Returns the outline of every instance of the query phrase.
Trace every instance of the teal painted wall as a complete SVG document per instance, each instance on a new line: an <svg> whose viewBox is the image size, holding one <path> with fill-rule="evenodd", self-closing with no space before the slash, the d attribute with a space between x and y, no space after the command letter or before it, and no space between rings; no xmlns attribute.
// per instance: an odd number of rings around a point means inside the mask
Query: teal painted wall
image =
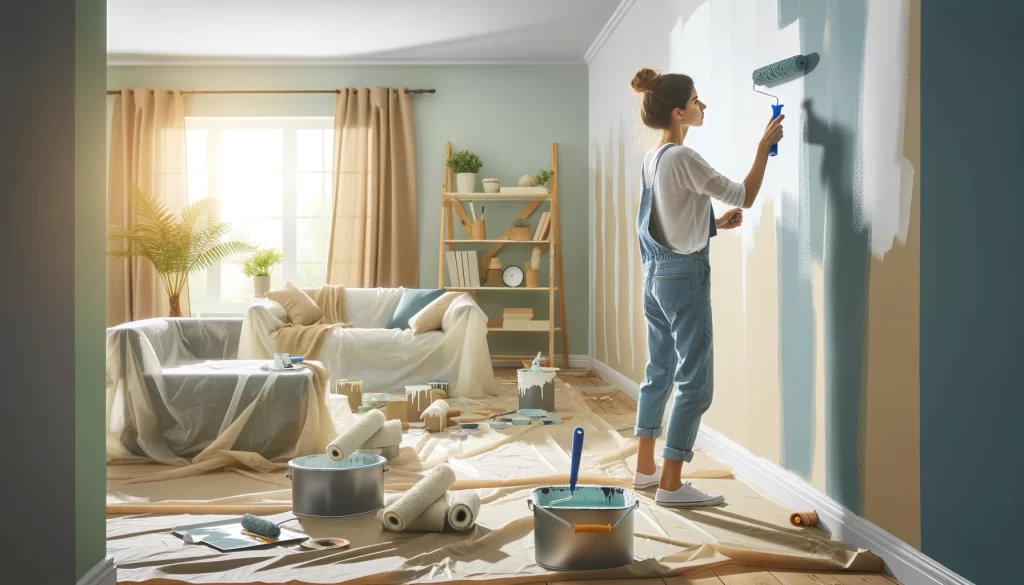
<svg viewBox="0 0 1024 585"><path fill-rule="evenodd" d="M1021 497L1024 467L1021 461L1021 418L1024 407L1020 366L1023 287L1020 252L1024 241L1019 223L1024 210L1021 164L1024 159L1024 118L1019 105L1024 76L1019 57L1024 54L1024 41L1019 33L1024 21L1024 1L991 1L973 2L967 10L955 0L922 1L921 150L921 293L920 346L921 536L922 551L978 585L1021 583L1024 566L1018 543L1024 508ZM964 88L981 100L966 110L961 123L950 123L953 88ZM955 504L966 495L975 496L993 515L979 514L969 506ZM949 471L965 465L980 472L958 480Z"/></svg>
<svg viewBox="0 0 1024 585"><path fill-rule="evenodd" d="M106 172L104 106L106 70L106 0L76 0L75 135L74 307L75 373L75 502L76 574L79 578L106 556L105 521L105 348L105 320Z"/></svg>
<svg viewBox="0 0 1024 585"><path fill-rule="evenodd" d="M514 184L518 177L549 167L551 142L559 143L562 244L570 354L587 354L588 329L589 233L587 189L588 91L586 66L377 66L127 67L115 66L108 68L108 88L151 87L186 89L326 89L380 85L437 89L437 94L413 96L417 149L419 271L421 287L437 286L440 202L446 141L451 141L453 150L473 149L485 163L478 177L498 177L504 185ZM188 103L188 116L333 116L334 95L255 95L193 96ZM500 333L489 337L492 354L532 352L546 348L546 335L533 333ZM493 316L501 313L491 300L517 298L514 305L548 309L543 292L530 293L482 292L479 302ZM486 210L488 237L497 237L519 209L515 204L494 204ZM502 251L503 266L527 260L530 247ZM535 212L533 226L540 217Z"/></svg>

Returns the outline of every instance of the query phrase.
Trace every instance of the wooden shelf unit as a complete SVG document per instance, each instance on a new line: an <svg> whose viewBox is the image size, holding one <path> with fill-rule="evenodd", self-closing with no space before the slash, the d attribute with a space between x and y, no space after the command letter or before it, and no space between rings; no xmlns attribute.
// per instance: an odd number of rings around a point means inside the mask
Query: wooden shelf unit
<svg viewBox="0 0 1024 585"><path fill-rule="evenodd" d="M548 354L545 361L546 367L554 366L556 334L561 336L562 368L568 368L569 360L560 237L558 173L558 152L557 143L551 143L551 173L548 193L465 193L449 192L449 186L455 185L454 174L445 165L442 184L439 256L439 287L454 291L466 291L475 296L482 291L519 291L546 292L548 296L548 330L531 330L509 329L488 327L488 332L548 333ZM479 274L486 275L491 259L499 253L503 246L510 244L531 244L548 252L548 286L534 288L520 287L454 287L445 285L446 250L455 251L457 245L474 245L491 244L490 248L479 259ZM504 239L510 236L511 224L498 239L478 240L469 239L471 232L471 220L462 205L462 201L482 201L525 202L517 217L527 219L544 203L548 203L551 218L549 235L544 241ZM455 223L461 224L465 239L455 239ZM450 140L446 145L446 163L451 154L452 148ZM501 359L508 356L492 356L492 359ZM559 308L556 313L556 300Z"/></svg>

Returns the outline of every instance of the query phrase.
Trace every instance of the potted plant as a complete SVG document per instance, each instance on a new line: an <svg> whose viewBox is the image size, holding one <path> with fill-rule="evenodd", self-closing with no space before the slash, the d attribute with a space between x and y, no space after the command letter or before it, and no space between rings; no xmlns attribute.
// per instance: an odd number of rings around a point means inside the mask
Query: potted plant
<svg viewBox="0 0 1024 585"><path fill-rule="evenodd" d="M447 162L447 167L456 174L457 190L458 193L476 193L476 175L483 165L481 160L478 155L468 150L453 152Z"/></svg>
<svg viewBox="0 0 1024 585"><path fill-rule="evenodd" d="M538 174L533 176L535 186L547 188L547 184L550 179L552 175L549 170L541 170Z"/></svg>
<svg viewBox="0 0 1024 585"><path fill-rule="evenodd" d="M517 217L514 221L510 236L510 240L521 241L526 241L530 239L530 225L528 219Z"/></svg>
<svg viewBox="0 0 1024 585"><path fill-rule="evenodd" d="M254 297L259 298L265 297L266 293L270 290L270 276L273 269L282 259L282 255L280 251L275 249L261 249L246 259L242 267L242 272L247 276L253 278L254 290Z"/></svg>
<svg viewBox="0 0 1024 585"><path fill-rule="evenodd" d="M231 230L229 225L219 221L215 199L204 198L189 205L183 212L180 219L169 212L164 204L144 192L136 184L133 199L136 212L137 225L128 229L116 226L111 227L109 238L121 244L123 248L108 251L108 255L115 257L143 257L153 263L169 298L169 316L181 317L180 296L189 274L209 267L225 257L252 250L253 246L237 241L220 241Z"/></svg>

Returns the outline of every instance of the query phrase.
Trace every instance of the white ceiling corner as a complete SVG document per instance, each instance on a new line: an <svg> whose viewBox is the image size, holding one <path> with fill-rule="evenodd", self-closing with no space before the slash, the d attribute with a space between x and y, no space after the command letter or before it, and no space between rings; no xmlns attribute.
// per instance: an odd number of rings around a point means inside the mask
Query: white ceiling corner
<svg viewBox="0 0 1024 585"><path fill-rule="evenodd" d="M108 64L557 64L589 62L635 0L173 0L108 0Z"/></svg>
<svg viewBox="0 0 1024 585"><path fill-rule="evenodd" d="M585 63L589 65L611 35L617 28L636 1L637 0L621 0L619 4L597 36L585 54L584 59Z"/></svg>

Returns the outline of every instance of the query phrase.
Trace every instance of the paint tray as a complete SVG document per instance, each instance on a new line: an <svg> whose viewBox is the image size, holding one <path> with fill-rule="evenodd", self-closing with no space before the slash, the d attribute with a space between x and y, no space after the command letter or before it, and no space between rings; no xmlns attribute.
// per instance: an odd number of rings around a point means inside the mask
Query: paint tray
<svg viewBox="0 0 1024 585"><path fill-rule="evenodd" d="M227 552L308 540L307 535L281 527L281 534L276 540L253 534L242 528L241 517L237 518L205 523L181 526L172 528L172 533L184 539L187 533L194 539L194 543L204 543L221 552Z"/></svg>
<svg viewBox="0 0 1024 585"><path fill-rule="evenodd" d="M520 416L530 418L541 418L545 417L549 415L548 411L543 409L519 409L517 412Z"/></svg>

